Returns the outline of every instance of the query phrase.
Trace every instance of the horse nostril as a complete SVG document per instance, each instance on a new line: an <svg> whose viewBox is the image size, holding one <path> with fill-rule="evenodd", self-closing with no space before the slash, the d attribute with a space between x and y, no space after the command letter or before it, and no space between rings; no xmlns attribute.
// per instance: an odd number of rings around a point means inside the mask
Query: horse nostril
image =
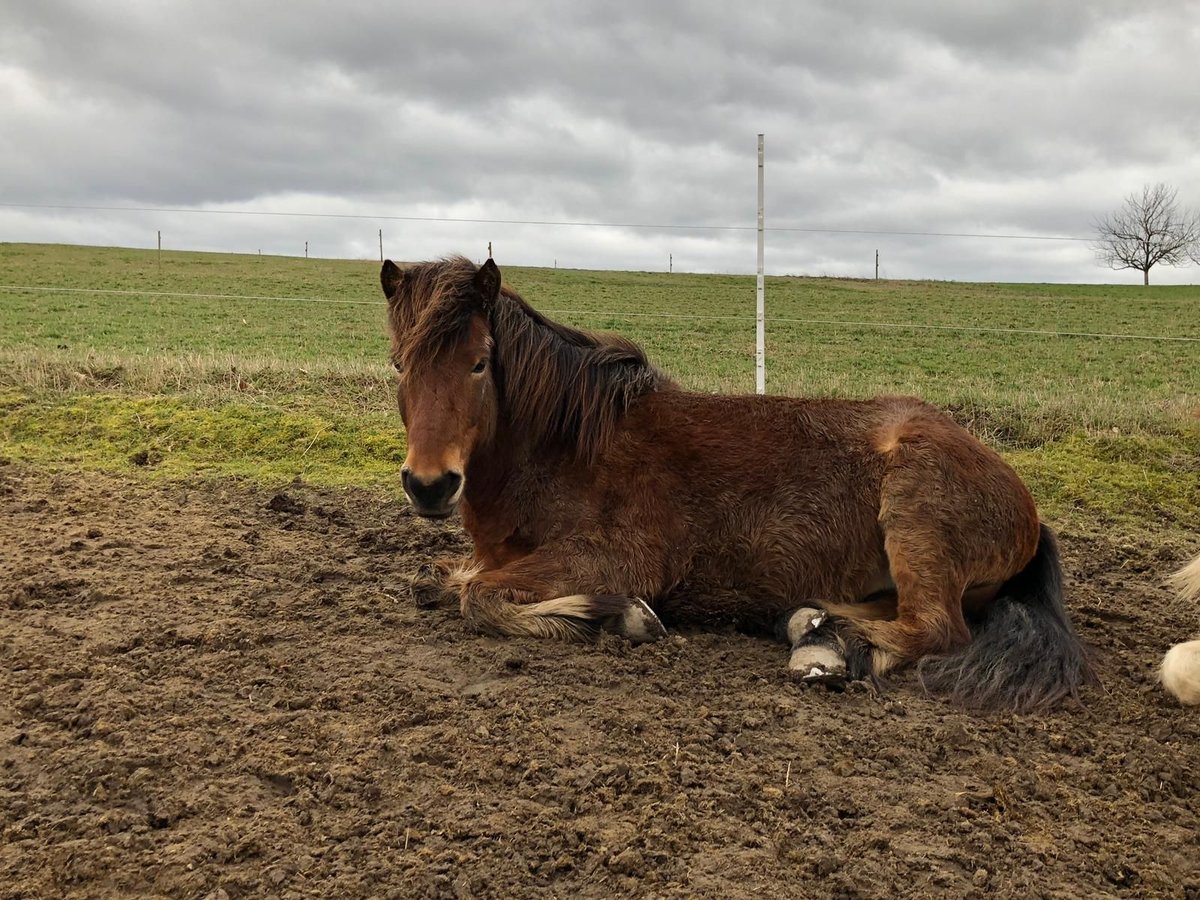
<svg viewBox="0 0 1200 900"><path fill-rule="evenodd" d="M437 510L448 505L463 483L463 475L454 471L447 472L427 481L402 468L401 476L404 489L418 509Z"/></svg>

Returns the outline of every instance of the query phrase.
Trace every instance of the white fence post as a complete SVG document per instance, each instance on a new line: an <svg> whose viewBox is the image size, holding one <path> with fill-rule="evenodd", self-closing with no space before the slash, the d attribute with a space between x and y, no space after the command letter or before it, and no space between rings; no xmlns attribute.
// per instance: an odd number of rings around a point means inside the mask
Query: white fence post
<svg viewBox="0 0 1200 900"><path fill-rule="evenodd" d="M756 393L765 394L765 332L764 309L764 134L758 134L758 184L757 193L758 203L757 228L756 338Z"/></svg>

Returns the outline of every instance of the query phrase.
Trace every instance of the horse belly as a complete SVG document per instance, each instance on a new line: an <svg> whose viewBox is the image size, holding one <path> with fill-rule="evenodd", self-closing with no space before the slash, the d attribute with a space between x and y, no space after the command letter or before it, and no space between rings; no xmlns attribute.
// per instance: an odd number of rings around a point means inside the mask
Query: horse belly
<svg viewBox="0 0 1200 900"><path fill-rule="evenodd" d="M794 527L782 516L720 542L709 543L698 551L686 576L661 606L663 611L674 619L707 623L722 622L746 626L770 626L780 616L809 601L853 602L893 587L881 538L874 520L836 535L822 533L820 529Z"/></svg>
<svg viewBox="0 0 1200 900"><path fill-rule="evenodd" d="M667 522L683 526L664 549L670 592L655 599L655 607L706 621L772 617L811 600L854 601L889 585L879 518L883 463L865 435L864 418L871 408L845 404L830 409L775 399L664 395L635 415L629 434L630 445L613 459L611 481L627 489L630 480L645 488L634 502L643 516L660 506L671 511Z"/></svg>

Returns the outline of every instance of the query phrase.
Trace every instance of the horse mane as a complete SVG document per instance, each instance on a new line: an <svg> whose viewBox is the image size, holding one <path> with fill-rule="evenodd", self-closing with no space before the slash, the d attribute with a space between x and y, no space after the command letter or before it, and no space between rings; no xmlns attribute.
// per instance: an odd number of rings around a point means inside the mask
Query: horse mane
<svg viewBox="0 0 1200 900"><path fill-rule="evenodd" d="M503 289L491 313L495 368L503 409L511 423L523 429L533 443L565 446L575 457L591 464L608 444L625 413L636 398L652 391L675 388L672 380L650 363L640 346L621 336L580 330L547 319L511 290Z"/></svg>
<svg viewBox="0 0 1200 900"><path fill-rule="evenodd" d="M478 268L463 256L407 268L401 291L410 298L423 298L414 322L400 322L402 302L399 292L389 305L394 338L404 333L402 365L425 364L464 337L473 315L487 313L493 342L492 372L499 396L502 416L533 446L550 446L566 450L574 457L591 465L609 443L628 408L638 397L657 390L674 389L674 381L650 363L641 347L619 335L581 330L548 319L507 286L491 304L483 304L474 296L473 280Z"/></svg>

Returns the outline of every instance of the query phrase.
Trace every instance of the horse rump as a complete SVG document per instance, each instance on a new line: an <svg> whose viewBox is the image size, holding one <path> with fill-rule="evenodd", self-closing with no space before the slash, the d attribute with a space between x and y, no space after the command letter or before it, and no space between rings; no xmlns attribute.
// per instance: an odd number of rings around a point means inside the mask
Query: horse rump
<svg viewBox="0 0 1200 900"><path fill-rule="evenodd" d="M1186 705L1200 705L1200 638L1175 645L1168 650L1159 667L1160 680L1166 690L1180 702ZM1200 599L1200 555L1173 576L1170 580L1182 600L1189 601Z"/></svg>
<svg viewBox="0 0 1200 900"><path fill-rule="evenodd" d="M1054 532L1042 523L1037 553L1024 569L1003 585L997 597L971 626L972 641L953 653L925 658L918 665L918 675L926 689L947 695L954 701L973 708L1021 711L1044 708L1068 696L1077 696L1079 688L1095 679L1086 651L1070 621L1063 602L1062 571Z"/></svg>

